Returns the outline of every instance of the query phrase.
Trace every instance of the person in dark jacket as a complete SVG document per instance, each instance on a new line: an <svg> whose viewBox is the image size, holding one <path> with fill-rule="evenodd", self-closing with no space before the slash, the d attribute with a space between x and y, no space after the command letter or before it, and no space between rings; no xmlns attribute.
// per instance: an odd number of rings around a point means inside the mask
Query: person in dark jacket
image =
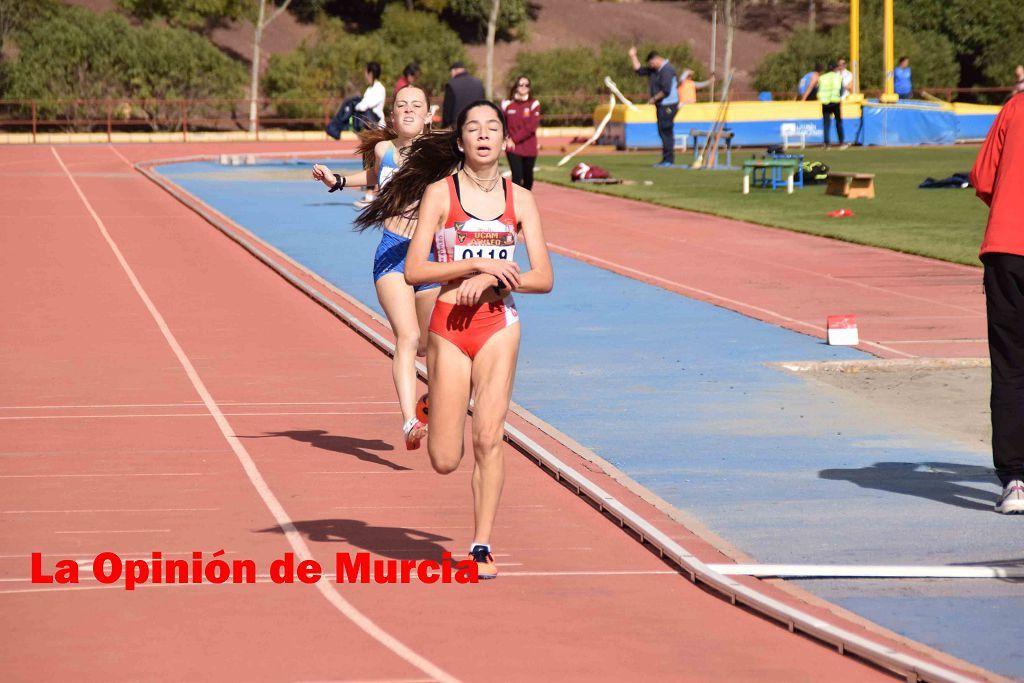
<svg viewBox="0 0 1024 683"><path fill-rule="evenodd" d="M533 97L529 78L520 75L514 82L508 99L502 102L502 109L505 115L508 132L506 151L512 173L512 181L529 191L533 186L533 171L538 153L537 131L540 118L540 102Z"/></svg>
<svg viewBox="0 0 1024 683"><path fill-rule="evenodd" d="M638 76L649 76L649 88L650 98L647 102L656 106L657 126L662 145L662 160L655 167L670 167L674 165L674 142L673 125L679 104L677 89L678 83L674 68L665 57L654 51L648 53L646 68L640 64L635 47L631 47L628 53L633 67Z"/></svg>
<svg viewBox="0 0 1024 683"><path fill-rule="evenodd" d="M458 116L467 105L473 102L485 99L483 85L480 80L468 73L465 66L462 62L454 62L450 68L451 78L445 87L442 111L442 128L449 128L453 126Z"/></svg>

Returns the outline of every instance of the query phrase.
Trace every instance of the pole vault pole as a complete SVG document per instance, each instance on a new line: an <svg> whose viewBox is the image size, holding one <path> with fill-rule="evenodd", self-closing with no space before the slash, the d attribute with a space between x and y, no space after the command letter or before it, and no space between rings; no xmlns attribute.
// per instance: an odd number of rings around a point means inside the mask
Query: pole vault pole
<svg viewBox="0 0 1024 683"><path fill-rule="evenodd" d="M717 30L718 2L715 0L713 3L713 11L711 31L710 66L712 74L717 73L717 57L716 46ZM714 103L715 97L715 82L713 77L709 87L709 101Z"/></svg>

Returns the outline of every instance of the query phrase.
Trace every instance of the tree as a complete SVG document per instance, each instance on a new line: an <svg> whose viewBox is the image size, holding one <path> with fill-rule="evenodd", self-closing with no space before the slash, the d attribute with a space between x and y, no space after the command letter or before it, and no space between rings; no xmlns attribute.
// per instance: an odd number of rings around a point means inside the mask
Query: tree
<svg viewBox="0 0 1024 683"><path fill-rule="evenodd" d="M570 47L531 52L523 51L518 54L512 72L512 76L525 75L530 78L533 92L542 100L544 117L568 117L589 119L592 108L601 103L607 103L608 93L603 81L605 76L611 77L624 93L646 93L646 81L637 77L627 56L628 44L611 41L597 47ZM682 43L673 45L649 43L637 44L638 51L642 56L653 50L665 56L674 64L677 71L686 68L694 69L697 80L707 77L707 68L695 59L688 44Z"/></svg>
<svg viewBox="0 0 1024 683"><path fill-rule="evenodd" d="M261 46L264 29L286 10L292 0L283 0L270 15L266 17L266 10L267 0L255 0L258 5L258 9L253 22L254 26L253 52L251 69L250 86L249 126L251 132L256 132L257 126L259 87L259 73ZM278 0L268 0L272 2Z"/></svg>
<svg viewBox="0 0 1024 683"><path fill-rule="evenodd" d="M766 56L754 71L754 88L776 92L794 92L800 77L816 64L824 66L842 56L846 56L849 50L849 24L834 26L826 32L796 31L779 52ZM909 29L898 23L895 27L895 41L897 53L911 57L915 87L942 86L957 82L960 77L953 44L944 36L933 31ZM861 61L860 70L862 90L879 89L883 86L882 44L882 21L880 15L861 13Z"/></svg>
<svg viewBox="0 0 1024 683"><path fill-rule="evenodd" d="M74 116L76 108L69 100L178 99L213 99L238 97L244 77L243 69L202 37L188 30L155 25L133 26L123 17L113 13L99 15L80 8L67 8L47 19L33 22L16 36L20 57L10 68L8 98L42 100L41 114L53 116ZM166 113L156 108L160 105L152 102L140 108L154 122L166 118Z"/></svg>
<svg viewBox="0 0 1024 683"><path fill-rule="evenodd" d="M497 26L497 21L500 9L500 0L491 0L491 9L488 17L486 43L486 68L485 95L488 99L492 99L494 70L493 61L494 46Z"/></svg>
<svg viewBox="0 0 1024 683"><path fill-rule="evenodd" d="M404 3L393 3L386 8L381 18L381 27L375 31L360 35L349 34L340 20L334 19L321 19L317 40L304 43L292 53L272 56L263 80L264 92L277 100L292 100L277 103L278 112L288 116L309 117L321 115L320 104L297 102L337 97L339 92L352 94L361 91L364 86L362 74L367 61L376 61L381 64L385 83L389 82L389 75L396 76L409 61L417 62L422 70L417 84L422 86L428 94L441 92L448 78L448 66L455 61L467 61L463 45L458 35L431 13L405 10Z"/></svg>
<svg viewBox="0 0 1024 683"><path fill-rule="evenodd" d="M491 23L490 16L495 4L492 0L448 0L445 15L457 29L461 23L471 32L477 35L465 38L478 40L486 35ZM496 32L520 38L524 36L528 20L528 0L504 0L500 5L494 24Z"/></svg>
<svg viewBox="0 0 1024 683"><path fill-rule="evenodd" d="M267 26L280 16L288 7L292 0L118 0L120 6L141 19L165 18L170 24L196 29L210 26L220 22L245 18L250 20L254 25L252 61L250 71L249 98L249 129L254 132L257 126L259 87L259 72L263 34ZM268 3L274 8L268 13Z"/></svg>
<svg viewBox="0 0 1024 683"><path fill-rule="evenodd" d="M0 0L0 61L2 61L4 44L13 33L26 27L30 21L43 19L51 16L61 9L60 3L56 0Z"/></svg>
<svg viewBox="0 0 1024 683"><path fill-rule="evenodd" d="M117 0L118 6L139 19L147 20L161 18L173 26L195 29L203 29L230 20L240 19L247 13L246 0Z"/></svg>
<svg viewBox="0 0 1024 683"><path fill-rule="evenodd" d="M1024 15L1017 0L901 0L895 4L897 25L914 26L940 33L952 41L961 70L960 86L967 87L978 85L1006 85L1013 81L1013 69L1021 60L1021 48L1024 44ZM881 0L863 0L872 6Z"/></svg>

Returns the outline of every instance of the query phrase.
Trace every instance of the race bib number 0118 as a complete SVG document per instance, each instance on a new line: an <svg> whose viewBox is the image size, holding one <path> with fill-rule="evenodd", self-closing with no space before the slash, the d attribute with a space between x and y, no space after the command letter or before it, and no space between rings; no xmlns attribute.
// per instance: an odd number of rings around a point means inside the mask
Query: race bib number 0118
<svg viewBox="0 0 1024 683"><path fill-rule="evenodd" d="M454 260L458 261L473 258L483 258L514 261L515 245L515 235L509 232L485 232L463 231L457 230L454 248Z"/></svg>

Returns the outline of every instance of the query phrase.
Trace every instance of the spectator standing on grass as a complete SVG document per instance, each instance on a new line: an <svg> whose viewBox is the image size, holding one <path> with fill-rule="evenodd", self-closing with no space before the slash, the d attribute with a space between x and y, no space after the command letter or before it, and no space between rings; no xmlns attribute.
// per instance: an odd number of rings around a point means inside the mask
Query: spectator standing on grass
<svg viewBox="0 0 1024 683"><path fill-rule="evenodd" d="M824 145L827 149L830 144L830 119L834 118L840 147L845 148L843 124L841 111L842 87L842 77L837 63L831 63L827 72L820 75L817 96L821 104L823 124Z"/></svg>
<svg viewBox="0 0 1024 683"><path fill-rule="evenodd" d="M984 268L984 286L986 301L989 349L991 361L991 408L993 461L1003 490L994 509L1003 514L1024 513L1024 192L1024 93L1012 97L1003 107L986 137L970 175L977 196L991 208L980 253Z"/></svg>
<svg viewBox="0 0 1024 683"><path fill-rule="evenodd" d="M485 99L484 88L480 80L468 73L464 63L457 61L450 66L450 79L445 87L442 111L442 118L441 127L446 128L451 128L462 111L471 103Z"/></svg>
<svg viewBox="0 0 1024 683"><path fill-rule="evenodd" d="M401 76L394 86L393 95L397 95L398 91L407 86L414 85L418 79L421 70L418 64L414 63L409 63L404 69Z"/></svg>
<svg viewBox="0 0 1024 683"><path fill-rule="evenodd" d="M648 76L650 97L648 103L656 106L657 127L662 146L662 159L655 167L670 167L674 165L674 138L673 129L674 119L678 111L679 99L677 90L678 84L674 68L666 58L655 51L650 52L647 56L647 66L642 66L638 60L636 48L632 46L628 52L634 71L641 76Z"/></svg>
<svg viewBox="0 0 1024 683"><path fill-rule="evenodd" d="M502 109L505 115L508 135L506 145L506 152L512 173L513 182L530 191L533 184L533 172L538 152L537 130L540 118L540 102L533 97L530 79L525 76L520 76L514 82L508 99L502 103Z"/></svg>
<svg viewBox="0 0 1024 683"><path fill-rule="evenodd" d="M893 70L894 84L894 92L901 99L909 99L912 95L912 86L910 62L909 57L903 56L898 61L898 66Z"/></svg>
<svg viewBox="0 0 1024 683"><path fill-rule="evenodd" d="M802 76L798 83L798 93L799 99L803 101L816 99L817 95L821 69L820 64L815 64L813 69Z"/></svg>
<svg viewBox="0 0 1024 683"><path fill-rule="evenodd" d="M696 91L707 88L714 80L714 73L709 79L699 82L694 81L693 76L694 72L690 69L684 69L679 78L678 92L679 105L697 103L697 95Z"/></svg>
<svg viewBox="0 0 1024 683"><path fill-rule="evenodd" d="M841 77L842 87L842 92L841 99L845 101L852 92L853 84L853 74L847 67L847 61L841 57L837 63Z"/></svg>
<svg viewBox="0 0 1024 683"><path fill-rule="evenodd" d="M384 105L386 97L386 89L380 81L381 67L378 62L368 62L364 74L368 85L361 100L356 104L353 128L357 132L366 128L374 127L384 119Z"/></svg>

